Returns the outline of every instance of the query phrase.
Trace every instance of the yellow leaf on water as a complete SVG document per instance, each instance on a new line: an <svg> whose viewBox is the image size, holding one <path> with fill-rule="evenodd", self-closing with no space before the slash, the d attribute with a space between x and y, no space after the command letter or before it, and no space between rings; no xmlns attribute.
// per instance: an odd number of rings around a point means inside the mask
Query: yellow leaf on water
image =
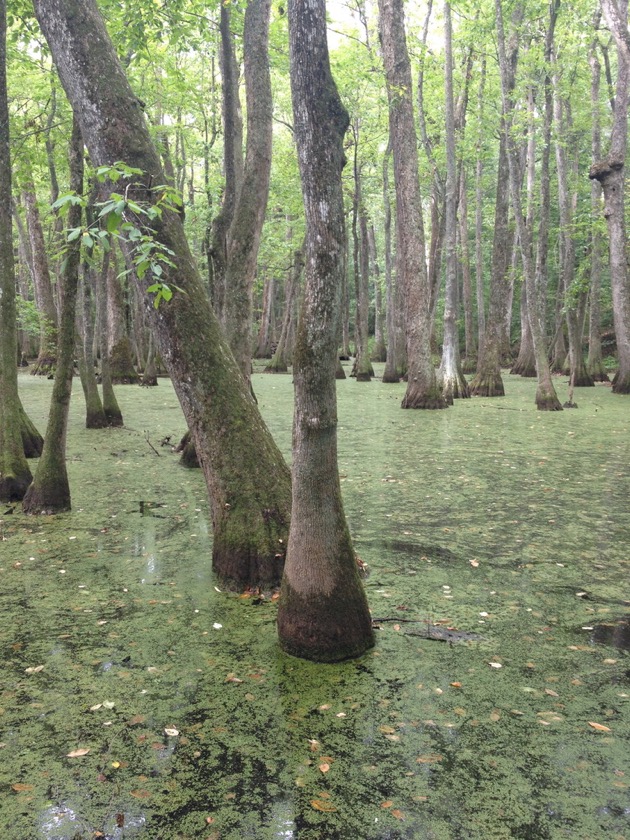
<svg viewBox="0 0 630 840"><path fill-rule="evenodd" d="M27 792L33 790L33 785L29 784L20 783L16 783L11 786L14 791L19 792Z"/></svg>
<svg viewBox="0 0 630 840"><path fill-rule="evenodd" d="M332 803L322 799L315 799L310 801L311 806L316 810L329 813L337 811L337 809Z"/></svg>
<svg viewBox="0 0 630 840"><path fill-rule="evenodd" d="M611 732L610 728L604 725L594 722L589 721L589 726L598 731L605 732Z"/></svg>
<svg viewBox="0 0 630 840"><path fill-rule="evenodd" d="M72 758L84 756L90 752L90 748L81 748L70 752L66 756Z"/></svg>
<svg viewBox="0 0 630 840"><path fill-rule="evenodd" d="M379 727L379 731L384 734L392 734L396 731L394 727L387 725L383 725Z"/></svg>
<svg viewBox="0 0 630 840"><path fill-rule="evenodd" d="M145 789L135 789L130 792L133 797L140 799L146 799L151 797L151 793Z"/></svg>

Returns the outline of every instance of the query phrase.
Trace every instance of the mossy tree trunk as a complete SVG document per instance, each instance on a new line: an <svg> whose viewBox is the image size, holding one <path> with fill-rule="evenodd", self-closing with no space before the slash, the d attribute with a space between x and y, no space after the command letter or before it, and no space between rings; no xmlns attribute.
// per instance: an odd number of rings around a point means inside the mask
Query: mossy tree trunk
<svg viewBox="0 0 630 840"><path fill-rule="evenodd" d="M106 277L107 292L106 329L107 354L112 384L138 384L139 378L133 363L132 347L129 337L127 312L128 308L124 283L119 276L118 264L116 257L116 250L111 250Z"/></svg>
<svg viewBox="0 0 630 840"><path fill-rule="evenodd" d="M108 425L98 388L92 351L94 323L91 302L91 276L92 270L91 266L84 262L79 283L77 323L77 354L79 362L79 370L86 408L86 428L104 428Z"/></svg>
<svg viewBox="0 0 630 840"><path fill-rule="evenodd" d="M293 496L291 526L278 615L279 644L290 654L317 661L336 661L363 654L374 642L371 620L343 509L337 461L337 418L335 384L339 330L341 280L346 268L346 242L341 174L344 163L343 140L349 121L330 72L326 34L325 0L289 0L290 67L295 130L306 219L306 289L300 317L294 362L295 398L293 441Z"/></svg>
<svg viewBox="0 0 630 840"><path fill-rule="evenodd" d="M384 247L386 298L386 324L387 338L386 361L383 377L383 382L390 383L396 383L400 381L403 364L400 358L402 352L402 315L401 308L397 305L399 296L398 284L394 282L392 267L392 238L391 234L392 218L389 182L389 172L391 157L391 139L383 159L383 172Z"/></svg>
<svg viewBox="0 0 630 840"><path fill-rule="evenodd" d="M401 285L406 312L405 327L407 350L407 389L401 407L433 409L445 408L447 404L437 383L431 353L431 314L429 281L426 267L424 230L418 168L417 141L413 114L411 72L404 25L403 0L379 0L380 31L388 94L390 131L394 162L394 176L396 192L397 242L396 256L397 280Z"/></svg>
<svg viewBox="0 0 630 840"><path fill-rule="evenodd" d="M80 238L68 245L64 262L64 267L59 279L60 287L59 291L61 304L57 348L57 363L44 446L33 481L23 499L23 511L30 514L51 514L71 509L70 487L66 467L66 434L73 375L75 340L75 320L80 258ZM75 116L69 152L70 186L72 192L81 195L83 190L83 143L78 122ZM79 205L70 205L67 222L69 229L81 226L82 209Z"/></svg>
<svg viewBox="0 0 630 840"><path fill-rule="evenodd" d="M288 365L292 358L292 350L290 346L291 326L296 317L297 301L299 300L300 282L304 267L304 246L294 251L290 270L286 284L285 299L285 305L282 328L276 349L270 362L265 369L264 373L287 373Z"/></svg>
<svg viewBox="0 0 630 840"><path fill-rule="evenodd" d="M32 477L25 455L22 438L21 405L19 399L16 357L17 345L15 282L11 205L12 192L9 123L6 74L6 0L0 0L0 501L18 501L22 499L31 481Z"/></svg>
<svg viewBox="0 0 630 840"><path fill-rule="evenodd" d="M368 232L369 256L372 273L374 278L375 298L375 325L374 346L370 360L377 362L386 362L385 328L386 314L385 301L383 295L380 266L379 265L374 225L370 224Z"/></svg>
<svg viewBox="0 0 630 840"><path fill-rule="evenodd" d="M359 128L358 122L353 125L354 142L353 147L354 159L353 157L354 190L352 215L353 268L356 306L355 317L355 360L351 375L361 382L370 382L374 374L368 351L369 293L369 258L367 234L368 228L366 213L362 198L362 179L358 159Z"/></svg>
<svg viewBox="0 0 630 840"><path fill-rule="evenodd" d="M100 351L101 369L102 403L104 412L108 425L114 427L120 427L124 424L122 412L117 401L112 381L109 354L109 320L111 309L109 305L110 283L108 278L111 270L111 250L104 254L97 291L97 306L98 338Z"/></svg>
<svg viewBox="0 0 630 840"><path fill-rule="evenodd" d="M171 377L195 444L208 488L214 532L213 565L219 576L234 587L274 584L280 580L290 516L290 473L261 417L208 302L206 292L186 240L179 215L165 210L161 218L152 222L154 238L173 252L176 269L164 269L163 282L179 287L172 300L156 309L146 290L152 279L136 279L161 357ZM121 160L144 171L128 187L135 200L153 202L159 198L151 187L164 183L164 176L138 101L128 83L94 0L35 0L35 10L69 98L80 119L83 137L95 167Z"/></svg>

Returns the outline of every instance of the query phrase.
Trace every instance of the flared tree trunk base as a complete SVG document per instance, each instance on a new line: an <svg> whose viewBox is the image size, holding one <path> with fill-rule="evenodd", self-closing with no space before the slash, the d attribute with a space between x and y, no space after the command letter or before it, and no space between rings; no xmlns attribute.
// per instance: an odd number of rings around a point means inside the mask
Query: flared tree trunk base
<svg viewBox="0 0 630 840"><path fill-rule="evenodd" d="M539 387L536 393L536 406L539 411L561 411L563 408L555 392L551 393L545 389Z"/></svg>
<svg viewBox="0 0 630 840"><path fill-rule="evenodd" d="M614 376L612 384L612 391L617 394L630 394L630 371L622 375L621 368Z"/></svg>
<svg viewBox="0 0 630 840"><path fill-rule="evenodd" d="M347 377L344 369L341 363L341 360L338 359L335 374L335 380L345 380Z"/></svg>
<svg viewBox="0 0 630 840"><path fill-rule="evenodd" d="M362 594L356 607L354 593L342 586L334 590L331 594L305 597L295 591L284 581L278 615L278 634L281 648L290 655L317 662L336 662L360 656L374 646L374 636L369 615L364 605L364 598Z"/></svg>
<svg viewBox="0 0 630 840"><path fill-rule="evenodd" d="M174 451L181 454L180 462L183 467L190 468L200 468L200 464L198 458L196 449L189 430L184 435Z"/></svg>
<svg viewBox="0 0 630 840"><path fill-rule="evenodd" d="M52 515L71 510L71 501L69 487L68 485L59 484L45 488L39 487L34 481L28 489L23 500L23 513L30 515Z"/></svg>
<svg viewBox="0 0 630 840"><path fill-rule="evenodd" d="M101 406L97 408L91 409L89 406L86 411L86 428L91 429L98 429L105 428L109 425Z"/></svg>
<svg viewBox="0 0 630 840"><path fill-rule="evenodd" d="M107 421L107 425L112 428L121 427L124 425L123 415L118 411L106 408L104 410Z"/></svg>
<svg viewBox="0 0 630 840"><path fill-rule="evenodd" d="M500 397L505 396L504 384L500 372L496 373L492 373L480 374L473 379L469 385L470 392L472 396L490 397Z"/></svg>
<svg viewBox="0 0 630 840"><path fill-rule="evenodd" d="M274 363L273 359L270 364L265 367L263 371L264 373L275 374L287 374L288 370L286 363L278 361Z"/></svg>
<svg viewBox="0 0 630 840"><path fill-rule="evenodd" d="M282 578L286 549L285 541L288 525L277 511L265 510L262 518L259 510L255 510L247 517L242 510L238 523L231 512L223 525L214 528L212 568L224 588L234 591L242 591L248 588L270 589L279 587Z"/></svg>
<svg viewBox="0 0 630 840"><path fill-rule="evenodd" d="M55 371L57 362L56 357L47 354L39 357L31 367L30 374L36 376L53 376Z"/></svg>
<svg viewBox="0 0 630 840"><path fill-rule="evenodd" d="M405 409L422 409L433 410L444 409L448 407L448 403L439 387L435 386L427 390L423 390L408 386L406 394L401 403L401 407Z"/></svg>
<svg viewBox="0 0 630 840"><path fill-rule="evenodd" d="M525 378L536 378L537 373L534 359L527 359L523 360L518 358L510 370L510 374L514 375L518 375Z"/></svg>
<svg viewBox="0 0 630 840"><path fill-rule="evenodd" d="M575 376L573 384L574 384L574 387L594 387L594 381L590 374L584 369L582 372Z"/></svg>
<svg viewBox="0 0 630 840"><path fill-rule="evenodd" d="M474 374L477 368L477 358L472 356L470 357L466 357L462 360L461 364L462 372L466 374Z"/></svg>
<svg viewBox="0 0 630 840"><path fill-rule="evenodd" d="M601 361L588 365L587 370L594 382L611 382L610 378L606 370L604 369L602 361Z"/></svg>
<svg viewBox="0 0 630 840"><path fill-rule="evenodd" d="M32 480L32 476L29 470L28 474L20 476L14 476L6 475L0 478L0 501L5 502L18 502L23 500L27 492Z"/></svg>
<svg viewBox="0 0 630 840"><path fill-rule="evenodd" d="M383 373L382 382L390 384L395 384L400 382L401 378L398 372L394 369L388 368L386 367Z"/></svg>

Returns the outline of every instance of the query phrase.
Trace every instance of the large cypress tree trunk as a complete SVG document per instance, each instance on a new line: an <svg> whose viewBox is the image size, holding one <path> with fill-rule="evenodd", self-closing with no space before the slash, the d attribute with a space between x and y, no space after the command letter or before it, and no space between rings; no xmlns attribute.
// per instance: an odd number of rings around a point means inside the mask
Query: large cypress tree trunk
<svg viewBox="0 0 630 840"><path fill-rule="evenodd" d="M73 375L75 340L75 317L80 257L80 238L68 245L60 281L61 306L57 346L57 365L44 446L33 481L24 497L23 509L26 514L50 514L71 509L70 487L66 467L66 434ZM71 190L79 196L83 190L83 144L78 123L75 117L69 152ZM68 228L78 228L81 224L82 210L79 205L71 205L68 212Z"/></svg>
<svg viewBox="0 0 630 840"><path fill-rule="evenodd" d="M156 309L146 289L152 278L136 279L162 358L171 377L198 452L208 488L214 532L213 565L219 575L234 586L254 586L279 582L290 513L290 474L259 413L210 306L177 212L164 211L160 219L152 220L154 238L173 252L176 269L165 268L163 281L179 288L170 302ZM130 188L135 200L154 203L159 197L151 187L164 183L164 176L138 101L127 82L94 0L35 0L35 12L49 44L67 94L79 117L83 137L94 165L108 165L121 160L144 171Z"/></svg>
<svg viewBox="0 0 630 840"><path fill-rule="evenodd" d="M306 241L306 291L299 324L294 364L295 396L293 443L293 504L288 550L278 615L279 642L287 652L316 661L335 661L359 655L374 644L371 620L343 509L337 462L335 370L337 364L341 279L345 273L346 249L341 171L345 162L343 140L349 121L331 75L328 58L324 0L289 0L289 18L291 79L295 129L307 226Z"/></svg>
<svg viewBox="0 0 630 840"><path fill-rule="evenodd" d="M17 501L23 498L32 477L24 452L21 429L22 423L22 412L19 399L16 358L17 342L14 259L13 246L11 203L11 171L9 121L6 78L6 0L0 0L0 501Z"/></svg>
<svg viewBox="0 0 630 840"><path fill-rule="evenodd" d="M431 319L429 282L426 268L424 230L418 172L417 141L413 117L411 73L404 26L403 0L378 0L382 49L388 89L390 132L394 161L394 174L396 191L397 247L396 255L397 281L401 284L406 312L407 370L408 377L407 388L401 407L434 409L445 408L447 404L437 383L431 355Z"/></svg>

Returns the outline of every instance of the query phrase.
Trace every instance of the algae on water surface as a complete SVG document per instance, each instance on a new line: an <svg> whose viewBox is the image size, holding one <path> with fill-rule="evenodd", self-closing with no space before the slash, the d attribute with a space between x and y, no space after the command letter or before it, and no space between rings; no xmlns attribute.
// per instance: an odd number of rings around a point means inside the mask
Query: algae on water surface
<svg viewBox="0 0 630 840"><path fill-rule="evenodd" d="M340 464L346 509L358 553L371 569L366 585L377 630L377 647L357 662L321 666L292 659L278 651L275 633L275 605L268 599L229 596L218 591L210 569L211 543L202 475L179 467L176 455L158 443L166 434L177 440L186 428L170 384L151 389L117 388L126 428L91 432L83 429L83 404L75 386L69 434L69 469L74 511L52 518L27 518L17 509L0 517L0 836L9 840L272 838L307 840L422 838L441 840L630 838L629 753L630 663L622 629L630 612L628 577L630 454L627 400L602 386L579 391L577 412L536 413L532 382L506 377L506 399L471 399L442 412L400 411L403 386L339 381ZM293 393L290 377L254 376L259 406L288 458ZM21 379L22 401L41 428L52 384L27 376ZM429 623L471 635L455 644L423 638Z"/></svg>

